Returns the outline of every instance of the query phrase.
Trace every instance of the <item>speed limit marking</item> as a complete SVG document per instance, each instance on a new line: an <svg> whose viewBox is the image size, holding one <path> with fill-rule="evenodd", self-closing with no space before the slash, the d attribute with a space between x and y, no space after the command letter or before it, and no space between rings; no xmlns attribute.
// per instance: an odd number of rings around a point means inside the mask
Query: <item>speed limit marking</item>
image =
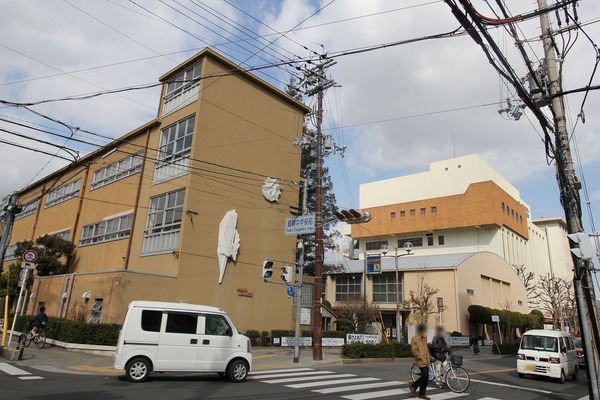
<svg viewBox="0 0 600 400"><path fill-rule="evenodd" d="M32 263L36 261L38 257L38 255L36 251L32 250L28 250L24 252L22 257L23 261Z"/></svg>

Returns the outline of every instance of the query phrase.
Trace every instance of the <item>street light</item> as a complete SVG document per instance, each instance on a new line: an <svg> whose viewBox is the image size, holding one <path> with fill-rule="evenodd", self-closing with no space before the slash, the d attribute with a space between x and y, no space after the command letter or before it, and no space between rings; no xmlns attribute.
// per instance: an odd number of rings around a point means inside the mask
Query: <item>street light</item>
<svg viewBox="0 0 600 400"><path fill-rule="evenodd" d="M389 249L388 245L385 244L380 247L380 250L384 257L394 257L395 261L396 283L396 337L399 343L400 341L400 292L399 269L399 265L398 258L405 256L412 255L413 244L410 242L405 242L403 246L404 250L408 253L404 254L398 254L398 248L394 247L395 252L394 255L387 256Z"/></svg>

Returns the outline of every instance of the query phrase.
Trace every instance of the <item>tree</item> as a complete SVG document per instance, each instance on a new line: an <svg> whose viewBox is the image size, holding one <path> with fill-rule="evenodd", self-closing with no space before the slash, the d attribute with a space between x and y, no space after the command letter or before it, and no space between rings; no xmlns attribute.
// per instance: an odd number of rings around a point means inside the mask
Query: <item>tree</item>
<svg viewBox="0 0 600 400"><path fill-rule="evenodd" d="M524 264L519 265L513 264L512 266L514 270L526 289L526 293L528 301L531 305L533 299L535 296L535 287L536 289L535 280L535 273L528 271Z"/></svg>
<svg viewBox="0 0 600 400"><path fill-rule="evenodd" d="M35 250L38 254L38 259L36 262L37 276L43 276L58 275L68 273L70 265L76 246L71 242L53 235L45 235L37 238L35 242L29 241L24 241L16 243L16 247L15 255L20 259L25 251L31 249Z"/></svg>
<svg viewBox="0 0 600 400"><path fill-rule="evenodd" d="M342 303L336 308L339 316L338 320L351 321L352 327L352 333L369 333L367 331L371 323L379 312L379 308L371 302L365 300L362 295L353 300ZM339 325L337 330L340 330Z"/></svg>
<svg viewBox="0 0 600 400"><path fill-rule="evenodd" d="M316 195L316 169L312 166L316 164L316 147L314 144L315 132L309 129L305 122L303 130L303 144L301 147L301 175L308 186L308 193L307 207L309 213L315 213ZM335 195L333 191L333 183L328 168L324 166L322 179L324 234L323 245L325 250L335 250L336 246L334 240L341 235L334 229L335 221L331 221L327 222L328 217L333 215L337 208ZM310 235L299 235L299 240L301 240L304 246L304 273L308 275L314 275L314 264L316 256L315 249L315 234ZM302 95L295 86L295 80L292 78L286 88L286 92L292 97L302 102ZM299 205L301 206L303 202L303 191L300 187L299 194ZM324 270L327 271L327 266L324 266Z"/></svg>
<svg viewBox="0 0 600 400"><path fill-rule="evenodd" d="M572 304L573 292L572 285L561 278L558 278L551 273L547 273L539 278L534 290L533 303L542 311L549 315L555 328L561 327L561 319L565 314L565 308Z"/></svg>
<svg viewBox="0 0 600 400"><path fill-rule="evenodd" d="M432 301L433 297L439 292L439 289L430 287L426 282L427 272L420 272L417 276L417 285L416 290L410 290L409 295L409 299L405 302L404 307L412 310L415 322L419 324L427 324L429 319L429 315L438 313L437 303L434 305Z"/></svg>

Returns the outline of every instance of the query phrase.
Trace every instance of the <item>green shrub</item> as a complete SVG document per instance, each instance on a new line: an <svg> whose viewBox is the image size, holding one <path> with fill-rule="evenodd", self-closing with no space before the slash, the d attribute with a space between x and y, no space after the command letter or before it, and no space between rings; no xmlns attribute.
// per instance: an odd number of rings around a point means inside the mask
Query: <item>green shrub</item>
<svg viewBox="0 0 600 400"><path fill-rule="evenodd" d="M341 318L337 320L336 325L336 330L345 333L353 333L353 322L349 319L347 319Z"/></svg>
<svg viewBox="0 0 600 400"><path fill-rule="evenodd" d="M342 346L342 356L349 359L370 358L403 358L412 357L410 345L405 343L391 342L393 343L366 344L360 343L345 344L347 345Z"/></svg>
<svg viewBox="0 0 600 400"><path fill-rule="evenodd" d="M457 331L454 331L450 333L450 336L453 337L462 337L463 335L462 333Z"/></svg>
<svg viewBox="0 0 600 400"><path fill-rule="evenodd" d="M268 331L262 331L260 334L260 341L262 346L266 346L270 345L271 341L270 334Z"/></svg>
<svg viewBox="0 0 600 400"><path fill-rule="evenodd" d="M281 330L272 330L271 333L271 337L274 338L289 337L293 337L295 334L296 333L292 330L283 330L279 329Z"/></svg>
<svg viewBox="0 0 600 400"><path fill-rule="evenodd" d="M346 334L345 332L335 331L323 331L322 336L324 338L341 338L345 339L346 338Z"/></svg>
<svg viewBox="0 0 600 400"><path fill-rule="evenodd" d="M84 322L52 317L48 317L48 323L45 330L46 338L57 340L62 342L95 345L109 345L113 346L117 344L119 332L122 326L115 324L89 324ZM30 316L17 317L15 330L22 332L25 330L26 324L32 317Z"/></svg>
<svg viewBox="0 0 600 400"><path fill-rule="evenodd" d="M245 336L247 336L250 340L252 346L256 346L260 345L260 332L257 330L249 330L245 332Z"/></svg>
<svg viewBox="0 0 600 400"><path fill-rule="evenodd" d="M506 343L502 344L493 345L492 350L493 354L498 354L498 348L500 349L501 355L516 355L518 352L519 347L519 343Z"/></svg>

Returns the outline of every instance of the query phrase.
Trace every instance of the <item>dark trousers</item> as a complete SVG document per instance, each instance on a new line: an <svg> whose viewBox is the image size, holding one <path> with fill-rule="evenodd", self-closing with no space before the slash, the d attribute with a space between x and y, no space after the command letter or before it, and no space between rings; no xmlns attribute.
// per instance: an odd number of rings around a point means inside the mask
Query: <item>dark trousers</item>
<svg viewBox="0 0 600 400"><path fill-rule="evenodd" d="M421 374L421 375L412 385L414 389L419 389L419 391L418 395L420 396L424 396L426 395L426 391L429 379L429 368L427 367L419 367Z"/></svg>

